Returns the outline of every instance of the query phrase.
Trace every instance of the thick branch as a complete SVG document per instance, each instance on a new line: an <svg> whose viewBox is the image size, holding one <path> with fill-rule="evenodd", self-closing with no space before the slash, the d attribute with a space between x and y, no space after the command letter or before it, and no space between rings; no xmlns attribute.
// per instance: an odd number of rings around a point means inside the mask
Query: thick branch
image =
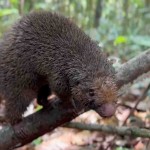
<svg viewBox="0 0 150 150"><path fill-rule="evenodd" d="M23 119L23 121L13 127L14 126L9 126L2 129L0 133L0 150L7 150L14 149L14 148L22 146L30 142L40 136L44 134L65 123L70 121L78 115L73 112L73 108L66 108L60 104L58 100L57 105L54 109L43 109Z"/></svg>
<svg viewBox="0 0 150 150"><path fill-rule="evenodd" d="M148 50L142 53L138 56L130 60L126 63L121 66L122 67L117 70L117 82L119 87L121 87L123 85L133 81L134 80L139 76L146 72L150 71L150 49L148 49Z"/></svg>
<svg viewBox="0 0 150 150"><path fill-rule="evenodd" d="M74 118L78 116L80 114L76 114L75 115L73 105L72 107L70 103L69 107L63 106L58 101L56 107L52 109L42 110L23 119L23 121L13 127L11 126L3 128L0 132L0 149L5 150L13 149L13 148L22 146L30 142L36 138L46 133L51 131L55 128L65 123L70 121ZM119 69L117 74L118 86L119 87L132 81L142 74L149 71L150 69L150 50L147 51L126 63ZM131 131L127 131L131 133L127 134L133 133ZM38 119L41 118L41 120Z"/></svg>
<svg viewBox="0 0 150 150"><path fill-rule="evenodd" d="M70 128L75 128L81 130L99 131L101 131L112 134L122 135L126 136L125 135L137 137L150 138L150 130L146 129L140 129L136 127L128 127L124 126L120 127L116 126L103 125L93 124L88 124L73 122L69 122L71 123L68 123L64 126Z"/></svg>

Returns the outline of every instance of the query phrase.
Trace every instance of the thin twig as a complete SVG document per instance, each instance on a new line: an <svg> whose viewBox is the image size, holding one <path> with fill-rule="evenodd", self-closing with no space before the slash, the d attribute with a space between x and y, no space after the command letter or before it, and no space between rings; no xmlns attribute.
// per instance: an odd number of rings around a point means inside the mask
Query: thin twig
<svg viewBox="0 0 150 150"><path fill-rule="evenodd" d="M122 135L126 135L136 137L150 138L150 130L148 129L141 128L135 127L131 127L121 126L123 127L115 126L106 125L92 124L87 124L75 122L69 122L71 123L67 123L67 124L63 126L66 127L71 128L75 128L81 130L99 131L101 131L112 134Z"/></svg>
<svg viewBox="0 0 150 150"><path fill-rule="evenodd" d="M146 98L148 90L150 89L150 82L144 91L143 91L142 95L138 98L136 104L135 102L135 106L130 110L130 112L124 121L122 125L123 127L125 125L127 121L131 114L133 114L136 109L138 105L142 100Z"/></svg>

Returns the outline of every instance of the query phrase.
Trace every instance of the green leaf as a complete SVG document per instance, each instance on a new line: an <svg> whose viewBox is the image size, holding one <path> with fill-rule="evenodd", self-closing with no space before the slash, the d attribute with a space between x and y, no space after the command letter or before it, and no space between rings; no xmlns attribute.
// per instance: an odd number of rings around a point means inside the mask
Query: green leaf
<svg viewBox="0 0 150 150"><path fill-rule="evenodd" d="M19 1L17 0L9 0L12 6L16 8L18 8Z"/></svg>
<svg viewBox="0 0 150 150"><path fill-rule="evenodd" d="M47 3L38 3L36 4L35 5L35 9L41 9L46 10L48 7Z"/></svg>
<svg viewBox="0 0 150 150"><path fill-rule="evenodd" d="M136 5L141 7L144 6L144 2L141 0L132 0L135 5L136 3Z"/></svg>
<svg viewBox="0 0 150 150"><path fill-rule="evenodd" d="M41 144L42 140L42 138L40 137L36 139L32 142L35 146L36 146L40 144Z"/></svg>
<svg viewBox="0 0 150 150"><path fill-rule="evenodd" d="M127 43L127 38L124 36L119 36L115 39L114 44L115 46L120 44Z"/></svg>
<svg viewBox="0 0 150 150"><path fill-rule="evenodd" d="M150 47L150 36L140 36L136 35L138 36L131 36L130 39L132 42L138 45Z"/></svg>
<svg viewBox="0 0 150 150"><path fill-rule="evenodd" d="M121 147L117 147L116 150L133 150L131 149Z"/></svg>
<svg viewBox="0 0 150 150"><path fill-rule="evenodd" d="M38 105L35 111L38 111L42 109L44 107L40 105Z"/></svg>
<svg viewBox="0 0 150 150"><path fill-rule="evenodd" d="M0 17L6 16L7 15L18 14L18 10L14 8L10 9L6 9L8 8L4 9L0 9Z"/></svg>

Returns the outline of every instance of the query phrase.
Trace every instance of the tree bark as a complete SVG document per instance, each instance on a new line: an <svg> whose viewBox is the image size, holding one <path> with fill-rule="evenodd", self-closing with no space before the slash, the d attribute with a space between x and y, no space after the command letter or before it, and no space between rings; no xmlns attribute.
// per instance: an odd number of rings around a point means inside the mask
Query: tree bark
<svg viewBox="0 0 150 150"><path fill-rule="evenodd" d="M24 0L20 0L19 3L18 10L19 8L19 13L22 17L24 13L24 3L25 1Z"/></svg>
<svg viewBox="0 0 150 150"><path fill-rule="evenodd" d="M117 70L117 81L118 87L121 87L123 85L133 81L134 80L139 76L149 71L150 71L150 49L148 49L148 50L142 53L138 56L130 60L121 66L122 67Z"/></svg>

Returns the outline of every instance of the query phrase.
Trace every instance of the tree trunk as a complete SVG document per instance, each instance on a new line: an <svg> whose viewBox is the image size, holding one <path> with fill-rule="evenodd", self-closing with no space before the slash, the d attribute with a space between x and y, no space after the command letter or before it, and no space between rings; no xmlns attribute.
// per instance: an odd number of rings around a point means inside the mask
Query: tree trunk
<svg viewBox="0 0 150 150"><path fill-rule="evenodd" d="M102 4L103 0L97 0L95 12L94 23L94 27L97 28L100 24L100 20L102 13Z"/></svg>

